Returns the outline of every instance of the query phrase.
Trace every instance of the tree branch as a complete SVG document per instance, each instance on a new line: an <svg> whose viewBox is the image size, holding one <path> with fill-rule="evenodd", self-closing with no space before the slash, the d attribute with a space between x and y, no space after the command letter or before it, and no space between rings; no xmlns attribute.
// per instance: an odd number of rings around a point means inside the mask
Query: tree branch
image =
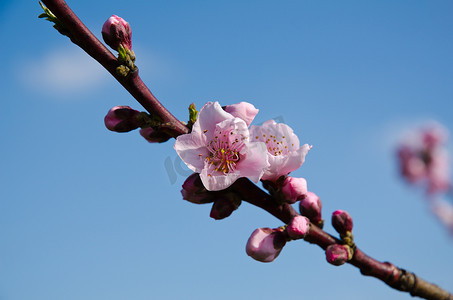
<svg viewBox="0 0 453 300"><path fill-rule="evenodd" d="M138 74L138 69L125 78L116 73L116 68L120 65L116 57L93 35L68 6L64 0L43 0L43 2L58 19L68 33L72 42L76 44L97 61L138 101L149 113L159 116L163 123L168 123L169 127L165 130L174 137L189 132L188 128L176 118L160 103L143 82Z"/></svg>
<svg viewBox="0 0 453 300"><path fill-rule="evenodd" d="M348 263L358 268L363 275L374 277L382 281L391 287L400 291L407 292L413 296L435 300L453 300L453 295L434 284L427 282L413 273L407 272L406 270L399 268L388 262L381 262L367 255L357 247L352 258ZM240 178L232 185L232 189L238 193L244 201L261 208L268 212L286 224L290 222L292 218L298 214L291 205L287 204L281 205L269 195L249 180L245 178ZM304 239L307 242L318 245L325 250L329 245L336 244L341 244L340 240L330 235L315 225L310 224L310 230Z"/></svg>
<svg viewBox="0 0 453 300"><path fill-rule="evenodd" d="M170 133L175 137L189 132L188 128L171 114L155 97L139 77L138 70L125 77L116 74L116 68L120 65L116 58L87 28L67 5L64 0L42 0L58 19L60 24L64 26L63 30L70 38L76 44L97 61L115 77L126 89L148 112L159 116L163 123L168 123ZM358 268L363 275L375 277L395 289L409 293L413 296L436 300L453 300L453 295L437 286L427 282L414 274L399 268L388 262L380 262L368 256L356 247L353 258L348 262ZM231 186L243 199L251 204L261 208L268 212L287 225L298 214L290 204L279 205L271 196L247 179L241 178ZM330 245L342 242L311 223L309 232L305 238L307 242L315 244L325 249Z"/></svg>

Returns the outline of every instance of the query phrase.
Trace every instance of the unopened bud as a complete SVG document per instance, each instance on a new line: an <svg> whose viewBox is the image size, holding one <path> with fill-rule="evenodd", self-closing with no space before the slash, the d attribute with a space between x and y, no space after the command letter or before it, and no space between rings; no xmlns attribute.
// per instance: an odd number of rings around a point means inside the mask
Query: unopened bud
<svg viewBox="0 0 453 300"><path fill-rule="evenodd" d="M241 204L241 199L235 194L231 192L214 192L217 193L223 193L215 200L210 213L210 217L216 220L220 220L230 216Z"/></svg>
<svg viewBox="0 0 453 300"><path fill-rule="evenodd" d="M140 132L141 136L145 138L148 142L153 143L161 143L165 142L171 138L171 136L164 132L163 131L155 130L150 127L146 128L144 128L140 129Z"/></svg>
<svg viewBox="0 0 453 300"><path fill-rule="evenodd" d="M322 224L322 213L321 215L322 204L320 199L315 193L311 192L307 192L305 198L301 199L299 204L300 212L302 215L308 217L312 223L313 222L316 226Z"/></svg>
<svg viewBox="0 0 453 300"><path fill-rule="evenodd" d="M292 239L300 239L305 237L305 236L309 231L310 225L310 221L306 217L298 215L299 216L294 217L286 229L288 236Z"/></svg>
<svg viewBox="0 0 453 300"><path fill-rule="evenodd" d="M214 201L211 193L206 190L200 178L198 173L194 173L188 177L185 181L182 187L181 193L183 197L183 199L196 204L201 204L210 203Z"/></svg>
<svg viewBox="0 0 453 300"><path fill-rule="evenodd" d="M328 246L325 253L326 253L326 260L331 264L337 266L343 265L345 263L351 258L349 247L345 245L335 244L333 244Z"/></svg>
<svg viewBox="0 0 453 300"><path fill-rule="evenodd" d="M335 210L337 211L333 212L331 221L333 226L337 232L341 235L346 235L347 232L351 232L353 228L353 221L351 217L348 212L341 210Z"/></svg>
<svg viewBox="0 0 453 300"><path fill-rule="evenodd" d="M109 110L107 114L104 119L105 126L111 131L120 132L126 132L134 130L138 128L139 124L138 119L139 111L133 109L128 106L115 106Z"/></svg>
<svg viewBox="0 0 453 300"><path fill-rule="evenodd" d="M286 243L286 239L284 234L280 230L276 229L266 228L259 228L254 231L250 237L247 242L246 249L246 253L254 259L261 262L272 262L280 253L282 249Z"/></svg>
<svg viewBox="0 0 453 300"><path fill-rule="evenodd" d="M232 115L241 119L244 120L248 127L250 125L255 117L259 111L259 110L255 108L252 104L245 102L240 102L240 103L224 106L224 110Z"/></svg>
<svg viewBox="0 0 453 300"><path fill-rule="evenodd" d="M112 15L104 24L102 28L102 35L105 42L108 45L113 49L117 51L120 45L127 49L131 50L131 34L132 34L130 25L122 18L115 15Z"/></svg>
<svg viewBox="0 0 453 300"><path fill-rule="evenodd" d="M288 203L292 204L304 198L307 192L307 181L303 178L287 177L284 182L282 187L282 191L284 195L285 199Z"/></svg>

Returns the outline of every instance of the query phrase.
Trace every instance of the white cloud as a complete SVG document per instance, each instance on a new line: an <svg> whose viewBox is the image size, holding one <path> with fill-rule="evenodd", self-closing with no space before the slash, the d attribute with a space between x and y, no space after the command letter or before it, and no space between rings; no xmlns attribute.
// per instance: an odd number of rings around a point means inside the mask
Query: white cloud
<svg viewBox="0 0 453 300"><path fill-rule="evenodd" d="M41 57L35 57L34 60L24 61L18 68L18 75L25 86L48 96L53 94L56 95L68 94L73 95L79 95L93 90L100 86L103 81L107 79L110 75L102 66L83 51L75 46L71 45L71 47L55 49Z"/></svg>
<svg viewBox="0 0 453 300"><path fill-rule="evenodd" d="M36 55L31 59L21 59L21 62L16 69L16 76L23 86L42 96L49 98L60 99L78 99L82 96L88 95L97 89L104 89L110 84L118 84L102 66L77 46L69 44L68 46L59 48L52 50L41 56ZM174 85L177 81L181 79L180 71L172 59L162 55L154 53L143 47L136 47L135 53L138 57L136 63L140 70L140 74L144 81L163 84L169 84Z"/></svg>

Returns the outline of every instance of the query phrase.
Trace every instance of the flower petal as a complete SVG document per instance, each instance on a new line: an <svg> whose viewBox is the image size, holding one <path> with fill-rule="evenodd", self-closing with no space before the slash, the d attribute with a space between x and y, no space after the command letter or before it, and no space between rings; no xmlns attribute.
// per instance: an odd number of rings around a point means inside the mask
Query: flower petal
<svg viewBox="0 0 453 300"><path fill-rule="evenodd" d="M251 126L250 130L251 134L251 140L254 142L265 142L269 156L268 160L270 165L261 179L268 180L274 180L295 170L301 166L305 160L305 156L312 146L306 144L299 148L299 139L288 125L280 123L277 123L273 120L268 120L261 126Z"/></svg>
<svg viewBox="0 0 453 300"><path fill-rule="evenodd" d="M260 142L254 143L248 143L247 152L241 160L237 165L235 172L239 173L241 177L246 177L253 181L253 182L258 183L265 171L269 167L268 156L265 143Z"/></svg>
<svg viewBox="0 0 453 300"><path fill-rule="evenodd" d="M289 173L298 169L304 163L306 155L311 148L312 147L307 144L305 144L297 150L292 152L288 154L286 161L280 166L279 171L280 175L285 175Z"/></svg>
<svg viewBox="0 0 453 300"><path fill-rule="evenodd" d="M174 148L179 156L188 167L193 171L198 173L202 170L204 166L205 158L209 155L209 151L206 147L206 143L202 135L194 133L178 136L174 145Z"/></svg>
<svg viewBox="0 0 453 300"><path fill-rule="evenodd" d="M193 130L197 131L201 133L203 132L206 136L207 140L213 139L214 135L214 131L217 124L225 120L234 118L232 115L224 111L218 102L207 102L201 109L199 113L198 118L193 127Z"/></svg>
<svg viewBox="0 0 453 300"><path fill-rule="evenodd" d="M200 177L205 187L208 191L217 191L225 189L232 185L237 179L241 177L238 173L232 172L225 174L221 172L214 170L214 167L210 166L208 162L206 162L206 166L201 170Z"/></svg>
<svg viewBox="0 0 453 300"><path fill-rule="evenodd" d="M255 117L259 111L259 110L255 108L252 104L245 102L241 102L236 104L230 105L225 106L225 111L229 113L235 117L237 117L245 121L248 127L250 125Z"/></svg>

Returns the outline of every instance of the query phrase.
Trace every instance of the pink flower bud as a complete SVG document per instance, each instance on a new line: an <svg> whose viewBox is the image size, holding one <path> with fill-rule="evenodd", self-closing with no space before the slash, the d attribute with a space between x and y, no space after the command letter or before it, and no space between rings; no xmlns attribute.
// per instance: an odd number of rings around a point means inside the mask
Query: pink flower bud
<svg viewBox="0 0 453 300"><path fill-rule="evenodd" d="M127 49L131 50L131 34L132 34L130 26L124 19L113 14L104 24L102 28L102 35L105 42L108 45L113 49L117 51L120 45Z"/></svg>
<svg viewBox="0 0 453 300"><path fill-rule="evenodd" d="M341 210L336 210L332 215L332 224L336 231L341 235L345 235L347 231L351 232L353 228L353 221L351 217L348 212Z"/></svg>
<svg viewBox="0 0 453 300"><path fill-rule="evenodd" d="M259 111L259 110L255 108L252 104L245 102L241 102L236 104L230 105L224 107L224 110L232 115L241 119L244 120L248 127L250 125L255 117Z"/></svg>
<svg viewBox="0 0 453 300"><path fill-rule="evenodd" d="M148 142L153 143L161 143L165 142L171 138L171 136L166 133L162 131L157 131L149 127L148 128L144 128L140 129L140 132L141 136L145 138Z"/></svg>
<svg viewBox="0 0 453 300"><path fill-rule="evenodd" d="M213 195L206 190L200 178L198 173L194 173L188 177L185 181L182 187L181 193L183 197L183 199L196 204L201 204L210 203L214 201Z"/></svg>
<svg viewBox="0 0 453 300"><path fill-rule="evenodd" d="M109 130L117 132L126 132L137 129L139 126L137 116L139 115L139 111L133 109L128 106L116 106L111 108L107 114L104 119L105 125Z"/></svg>
<svg viewBox="0 0 453 300"><path fill-rule="evenodd" d="M246 249L246 253L254 259L261 262L272 262L280 253L286 242L284 234L280 231L275 229L267 228L259 228L254 231L250 237L247 242Z"/></svg>
<svg viewBox="0 0 453 300"><path fill-rule="evenodd" d="M326 253L326 260L331 264L337 266L343 265L345 263L349 260L349 251L348 246L337 244L333 244L328 246L325 253Z"/></svg>
<svg viewBox="0 0 453 300"><path fill-rule="evenodd" d="M305 236L309 231L310 225L310 221L306 217L298 215L299 216L294 217L286 229L288 234L291 239L300 239L305 237Z"/></svg>
<svg viewBox="0 0 453 300"><path fill-rule="evenodd" d="M307 181L303 178L287 177L284 182L282 187L282 191L285 197L285 199L288 203L292 204L305 197L305 195L307 192Z"/></svg>
<svg viewBox="0 0 453 300"><path fill-rule="evenodd" d="M220 197L215 200L210 213L210 217L216 220L220 220L230 216L241 204L241 200L236 194L229 192L224 192L220 191L215 193L224 193Z"/></svg>
<svg viewBox="0 0 453 300"><path fill-rule="evenodd" d="M300 212L302 215L308 217L313 224L318 224L322 221L322 217L321 213L322 205L320 198L314 193L308 191L305 198L301 199L299 204Z"/></svg>

